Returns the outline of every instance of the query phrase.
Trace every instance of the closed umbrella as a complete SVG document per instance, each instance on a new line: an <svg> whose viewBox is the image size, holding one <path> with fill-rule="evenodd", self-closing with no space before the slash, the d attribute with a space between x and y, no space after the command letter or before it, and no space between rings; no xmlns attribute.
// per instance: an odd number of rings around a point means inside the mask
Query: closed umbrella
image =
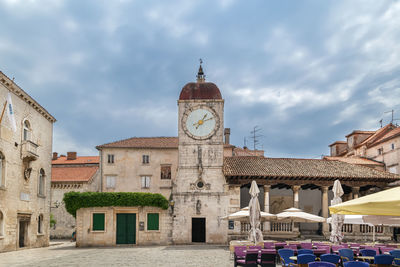
<svg viewBox="0 0 400 267"><path fill-rule="evenodd" d="M344 217L343 215L336 214L332 214L332 222L331 224L332 228L331 232L330 241L336 244L340 244L343 238L343 234L341 230L343 225ZM342 203L342 201L341 197L344 193L344 192L341 185L339 180L335 180L334 184L332 189L334 196L331 202L331 205L334 205Z"/></svg>
<svg viewBox="0 0 400 267"><path fill-rule="evenodd" d="M258 195L260 192L257 185L255 181L253 180L251 184L250 190L249 192L251 196L251 198L249 204L249 212L250 216L249 217L251 229L250 230L249 236L249 240L253 242L256 244L263 241L263 237L262 232L260 229L261 220L260 207L258 199Z"/></svg>

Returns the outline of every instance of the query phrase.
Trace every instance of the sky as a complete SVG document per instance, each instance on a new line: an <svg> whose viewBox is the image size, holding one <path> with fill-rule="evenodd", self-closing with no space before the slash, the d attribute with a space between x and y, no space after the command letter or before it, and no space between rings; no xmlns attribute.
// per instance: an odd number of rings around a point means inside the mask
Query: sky
<svg viewBox="0 0 400 267"><path fill-rule="evenodd" d="M95 146L131 137L176 136L178 120L177 103L181 89L186 83L195 81L201 57L207 80L218 86L225 101L224 127L231 128L231 143L238 146L253 146L250 133L256 125L260 128L257 149L265 149L265 156L274 157L318 158L329 153L329 145L355 130L377 130L383 118L383 125L391 122L391 114L386 112L394 109L394 118L400 118L400 1L353 0L299 1L284 0L274 1L255 0L251 1L228 0L192 1L85 0L79 1L53 0L0 0L0 70L12 79L55 117L53 151L64 154L68 151L77 151L79 155L98 155Z"/></svg>

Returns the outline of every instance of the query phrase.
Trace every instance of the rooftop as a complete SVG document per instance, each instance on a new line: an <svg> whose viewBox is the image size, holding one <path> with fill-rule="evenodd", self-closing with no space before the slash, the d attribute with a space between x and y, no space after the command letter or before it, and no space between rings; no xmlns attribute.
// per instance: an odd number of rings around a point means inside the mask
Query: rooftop
<svg viewBox="0 0 400 267"><path fill-rule="evenodd" d="M99 168L98 166L87 166L81 167L83 166L79 167L53 167L52 170L51 182L89 182L91 179L96 173Z"/></svg>
<svg viewBox="0 0 400 267"><path fill-rule="evenodd" d="M95 147L100 150L103 148L145 148L143 149L152 148L166 148L168 149L173 148L178 149L178 137L134 137L125 139L105 144Z"/></svg>

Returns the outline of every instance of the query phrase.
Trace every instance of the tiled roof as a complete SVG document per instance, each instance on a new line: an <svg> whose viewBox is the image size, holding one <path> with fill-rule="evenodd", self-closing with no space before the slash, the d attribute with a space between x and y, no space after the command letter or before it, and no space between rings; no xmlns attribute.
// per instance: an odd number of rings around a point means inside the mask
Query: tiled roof
<svg viewBox="0 0 400 267"><path fill-rule="evenodd" d="M390 139L400 135L400 127L398 127L390 131L373 142L370 146L373 146L385 141L390 140Z"/></svg>
<svg viewBox="0 0 400 267"><path fill-rule="evenodd" d="M99 167L95 166L97 167L53 167L52 170L52 174L51 181L54 182L86 182L90 181L90 180L97 171Z"/></svg>
<svg viewBox="0 0 400 267"><path fill-rule="evenodd" d="M272 158L255 157L226 157L224 160L224 167L223 171L225 176L256 176L265 178L270 177L303 178L347 178L370 179L387 181L393 181L400 178L400 176L386 172L377 170L364 166L349 164L344 162L315 159Z"/></svg>
<svg viewBox="0 0 400 267"><path fill-rule="evenodd" d="M67 160L67 157L65 156L61 156L56 160L52 160L52 164L55 165L74 164L98 164L99 162L99 156L80 156L78 157L74 160Z"/></svg>
<svg viewBox="0 0 400 267"><path fill-rule="evenodd" d="M379 129L372 135L365 140L356 147L358 147L363 145L367 145L368 147L373 146L374 146L377 140L380 139L387 134L387 133L392 131L395 127L392 123L389 124Z"/></svg>
<svg viewBox="0 0 400 267"><path fill-rule="evenodd" d="M101 145L96 147L97 149L106 148L178 148L178 137L134 137L132 138L126 139L106 144Z"/></svg>
<svg viewBox="0 0 400 267"><path fill-rule="evenodd" d="M262 150L252 150L245 148L235 147L233 150L233 156L264 156L264 151Z"/></svg>
<svg viewBox="0 0 400 267"><path fill-rule="evenodd" d="M219 89L214 83L208 82L192 82L187 84L182 88L179 99L180 100L204 99L222 99L222 97Z"/></svg>
<svg viewBox="0 0 400 267"><path fill-rule="evenodd" d="M371 165L384 166L384 163L380 162L379 162L365 158L357 157L335 157L327 156L322 159L327 160L335 160L344 162L352 164L365 165Z"/></svg>

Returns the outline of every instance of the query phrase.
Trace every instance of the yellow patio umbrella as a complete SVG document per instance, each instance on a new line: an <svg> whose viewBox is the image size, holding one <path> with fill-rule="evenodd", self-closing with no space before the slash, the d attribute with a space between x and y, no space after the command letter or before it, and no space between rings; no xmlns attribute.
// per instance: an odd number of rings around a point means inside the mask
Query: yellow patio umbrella
<svg viewBox="0 0 400 267"><path fill-rule="evenodd" d="M334 214L367 215L377 215L396 216L400 216L400 187L396 187L391 189L372 194L362 197L348 201L329 207L330 212Z"/></svg>

